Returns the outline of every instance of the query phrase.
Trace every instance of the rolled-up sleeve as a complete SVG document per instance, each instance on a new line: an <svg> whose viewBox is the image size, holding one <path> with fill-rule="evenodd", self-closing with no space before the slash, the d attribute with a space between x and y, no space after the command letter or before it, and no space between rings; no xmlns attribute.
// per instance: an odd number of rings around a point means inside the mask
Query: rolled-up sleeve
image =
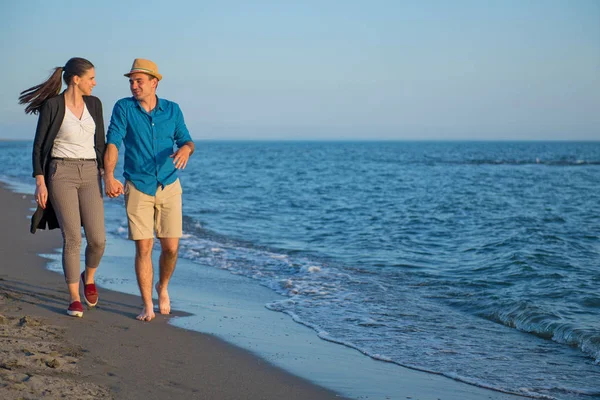
<svg viewBox="0 0 600 400"><path fill-rule="evenodd" d="M182 147L186 143L192 141L190 134L184 120L183 114L181 110L178 105L174 104L175 108L176 122L176 127L174 137L177 147Z"/></svg>
<svg viewBox="0 0 600 400"><path fill-rule="evenodd" d="M107 138L106 143L115 145L119 149L122 143L127 131L127 126L126 113L125 109L121 103L121 101L118 101L113 108L113 109L109 126L107 133Z"/></svg>

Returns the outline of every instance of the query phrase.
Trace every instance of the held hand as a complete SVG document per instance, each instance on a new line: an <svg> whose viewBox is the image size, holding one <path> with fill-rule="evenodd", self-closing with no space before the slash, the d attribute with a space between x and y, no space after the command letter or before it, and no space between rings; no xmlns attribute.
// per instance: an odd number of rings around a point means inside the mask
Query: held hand
<svg viewBox="0 0 600 400"><path fill-rule="evenodd" d="M43 209L45 210L48 197L48 192L45 183L41 183L36 185L35 196L36 201L39 206Z"/></svg>
<svg viewBox="0 0 600 400"><path fill-rule="evenodd" d="M106 195L110 198L115 198L122 194L124 194L123 184L119 181L113 177L112 178L108 177L105 175L104 179L105 181L105 191Z"/></svg>
<svg viewBox="0 0 600 400"><path fill-rule="evenodd" d="M173 158L173 164L175 164L175 168L180 169L184 169L186 166L190 156L192 150L191 149L188 145L184 145L169 157Z"/></svg>

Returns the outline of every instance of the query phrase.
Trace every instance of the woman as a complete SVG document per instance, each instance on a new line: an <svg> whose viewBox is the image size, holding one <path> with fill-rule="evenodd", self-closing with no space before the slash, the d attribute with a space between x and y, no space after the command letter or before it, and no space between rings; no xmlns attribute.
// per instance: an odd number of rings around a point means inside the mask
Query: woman
<svg viewBox="0 0 600 400"><path fill-rule="evenodd" d="M94 276L105 248L104 210L102 197L101 174L105 144L105 136L101 101L90 94L96 84L94 65L84 58L71 58L64 67L57 67L47 81L21 92L18 103L27 105L24 112L39 115L33 147L33 175L36 180L35 198L38 206L31 222L31 230L60 227L63 238L62 264L70 296L70 302L67 312L70 316L83 317L83 309L79 292L79 279L83 282L85 302L91 307L97 304L98 296L94 281ZM85 270L80 274L81 225L83 226L87 242L85 253ZM62 86L61 76L68 87L59 95Z"/></svg>

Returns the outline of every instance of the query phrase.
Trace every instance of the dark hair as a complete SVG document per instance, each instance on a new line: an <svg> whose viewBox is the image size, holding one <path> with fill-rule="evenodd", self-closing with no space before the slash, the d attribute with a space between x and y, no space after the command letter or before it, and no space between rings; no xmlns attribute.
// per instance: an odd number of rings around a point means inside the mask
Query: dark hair
<svg viewBox="0 0 600 400"><path fill-rule="evenodd" d="M46 100L57 95L60 91L62 87L61 79L61 75L64 71L63 79L67 86L70 84L74 76L82 76L94 66L90 61L82 58L75 57L68 60L64 67L56 67L50 77L44 82L21 92L19 98L19 104L28 104L25 109L25 113L30 113L37 114Z"/></svg>

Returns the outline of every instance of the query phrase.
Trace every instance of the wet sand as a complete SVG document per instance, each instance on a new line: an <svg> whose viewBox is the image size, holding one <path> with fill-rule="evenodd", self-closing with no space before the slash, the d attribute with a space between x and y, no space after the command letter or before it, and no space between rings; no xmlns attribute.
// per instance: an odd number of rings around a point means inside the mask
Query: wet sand
<svg viewBox="0 0 600 400"><path fill-rule="evenodd" d="M38 254L49 254L62 245L59 230L29 233L29 216L33 205L32 197L12 192L0 185L0 220L3 228L0 232L0 399L68 398L167 399L336 399L343 397L271 365L253 354L229 344L213 336L177 328L168 324L168 317L159 315L149 324L134 319L142 307L139 297L100 289L100 302L96 309L89 310L84 306L84 318L67 317L68 295L63 276L44 269L46 260ZM183 315L175 310L171 315Z"/></svg>
<svg viewBox="0 0 600 400"><path fill-rule="evenodd" d="M210 316L219 319L217 310L209 308L212 303L234 304L243 313L265 313L264 301L234 293L248 290L231 275L214 277L220 271L206 270L193 298L207 305L199 311L208 313L203 320L209 334L178 328L168 322L171 317L191 315L174 309L170 316L159 315L151 322L140 322L135 319L142 307L140 297L100 288L99 305L93 309L84 308L84 318L75 318L67 316L68 294L63 275L46 269L47 261L40 254L56 259L55 251L62 245L60 230L38 231L35 235L29 234L29 220L34 204L31 196L11 192L0 183L0 282L0 399L72 398L81 399L111 398L116 399L249 399L341 399L342 395L285 371L253 353L222 340L213 334L237 333L269 345L277 354L289 352L303 361L300 371L290 370L345 393L353 393L357 399L472 400L517 400L523 397L496 392L458 382L442 376L421 372L374 360L346 347L319 340L313 332L271 312L258 318L260 327L235 322L210 324ZM113 268L134 269L130 260L120 267L121 259L107 256L106 273ZM116 243L108 242L107 253L122 251Z"/></svg>

